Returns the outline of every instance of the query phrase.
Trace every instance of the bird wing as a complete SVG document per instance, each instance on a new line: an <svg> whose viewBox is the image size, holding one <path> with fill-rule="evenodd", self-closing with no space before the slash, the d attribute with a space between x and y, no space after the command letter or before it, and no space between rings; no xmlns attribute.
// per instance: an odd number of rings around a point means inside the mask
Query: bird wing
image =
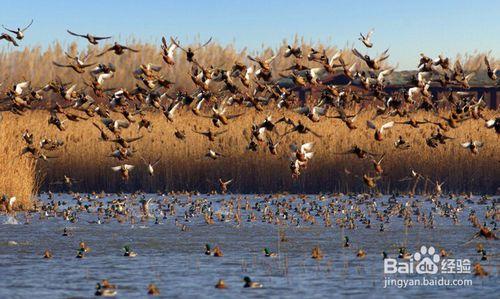
<svg viewBox="0 0 500 299"><path fill-rule="evenodd" d="M306 143L301 146L301 152L304 153L308 151L312 150L312 148L314 144L314 142L308 142L310 143Z"/></svg>
<svg viewBox="0 0 500 299"><path fill-rule="evenodd" d="M353 48L352 51L354 55L363 60L365 60L365 59L364 55L359 52L356 48Z"/></svg>
<svg viewBox="0 0 500 299"><path fill-rule="evenodd" d="M268 64L272 62L278 55L277 54L265 60L265 63L269 63Z"/></svg>
<svg viewBox="0 0 500 299"><path fill-rule="evenodd" d="M126 141L129 142L133 142L141 139L145 136L137 136L139 137L127 138Z"/></svg>
<svg viewBox="0 0 500 299"><path fill-rule="evenodd" d="M320 116L325 115L326 111L326 108L322 107L315 106L314 108L313 106L313 114L322 115Z"/></svg>
<svg viewBox="0 0 500 299"><path fill-rule="evenodd" d="M376 59L377 62L380 62L385 60L389 57L389 53L388 55L387 53L389 49L389 48L387 49L379 55Z"/></svg>
<svg viewBox="0 0 500 299"><path fill-rule="evenodd" d="M8 31L15 34L17 33L17 31L6 28L3 24L2 26L3 28Z"/></svg>
<svg viewBox="0 0 500 299"><path fill-rule="evenodd" d="M185 52L188 52L183 48L182 48L178 42L174 39L172 38L174 37L170 37L171 42L175 45L180 49Z"/></svg>
<svg viewBox="0 0 500 299"><path fill-rule="evenodd" d="M131 170L136 166L128 164L124 164L123 167L127 170Z"/></svg>
<svg viewBox="0 0 500 299"><path fill-rule="evenodd" d="M366 36L366 40L369 41L374 31L374 29L371 29L367 34Z"/></svg>
<svg viewBox="0 0 500 299"><path fill-rule="evenodd" d="M84 37L85 39L86 35L83 35L75 33L69 30L66 31L71 35L79 37Z"/></svg>
<svg viewBox="0 0 500 299"><path fill-rule="evenodd" d="M72 65L70 64L63 64L53 61L53 64L59 67L72 67Z"/></svg>
<svg viewBox="0 0 500 299"><path fill-rule="evenodd" d="M394 121L390 121L392 122L388 122L381 126L380 132L382 133L385 129L388 129L393 127L394 125Z"/></svg>
<svg viewBox="0 0 500 299"><path fill-rule="evenodd" d="M29 28L33 23L34 20L32 19L31 21L25 28L21 30L23 32Z"/></svg>
<svg viewBox="0 0 500 299"><path fill-rule="evenodd" d="M332 66L334 61L340 58L342 53L341 51L336 51L338 52L335 52L331 58L329 60L329 65Z"/></svg>
<svg viewBox="0 0 500 299"><path fill-rule="evenodd" d="M176 44L172 44L168 49L168 53L167 55L172 58L173 58L173 55L175 50L178 46Z"/></svg>
<svg viewBox="0 0 500 299"><path fill-rule="evenodd" d="M96 40L102 40L111 38L113 36L98 37L96 36L92 37Z"/></svg>
<svg viewBox="0 0 500 299"><path fill-rule="evenodd" d="M496 121L496 119L495 118L488 120L486 123L486 127L489 128L493 127L495 125Z"/></svg>
<svg viewBox="0 0 500 299"><path fill-rule="evenodd" d="M471 72L473 73L469 73L465 78L465 81L468 82L474 75L475 77L475 72Z"/></svg>
<svg viewBox="0 0 500 299"><path fill-rule="evenodd" d="M136 53L140 51L138 50L136 50L132 48L126 46L122 46L123 49L127 49L128 50Z"/></svg>
<svg viewBox="0 0 500 299"><path fill-rule="evenodd" d="M103 73L98 76L97 81L99 84L103 84L104 80L107 79L108 79L114 76L114 73L112 72L110 73Z"/></svg>
<svg viewBox="0 0 500 299"><path fill-rule="evenodd" d="M17 94L21 94L23 91L23 89L28 87L30 83L29 81L24 81L26 82L22 82L15 85L15 91Z"/></svg>
<svg viewBox="0 0 500 299"><path fill-rule="evenodd" d="M100 57L107 53L108 52L113 50L113 47L111 47L105 50L101 53L97 55L96 56L96 57Z"/></svg>
<svg viewBox="0 0 500 299"><path fill-rule="evenodd" d="M488 60L487 56L484 56L484 61L487 68L490 69L491 68Z"/></svg>
<svg viewBox="0 0 500 299"><path fill-rule="evenodd" d="M212 40L212 37L210 37L209 40L202 45L194 49L193 51L195 51L204 47L209 44Z"/></svg>

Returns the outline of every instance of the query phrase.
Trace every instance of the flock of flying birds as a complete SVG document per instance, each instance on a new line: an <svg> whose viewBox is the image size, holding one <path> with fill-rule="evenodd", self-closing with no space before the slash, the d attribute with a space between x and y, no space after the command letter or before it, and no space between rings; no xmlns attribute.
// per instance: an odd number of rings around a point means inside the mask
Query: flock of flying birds
<svg viewBox="0 0 500 299"><path fill-rule="evenodd" d="M161 47L164 66L143 63L131 74L138 82L135 89L106 89L105 84L118 70L112 63L91 63L91 53L84 56L66 54L68 61L53 61L57 68L70 68L81 75L86 88L77 89L78 83L64 82L58 78L49 82L41 88L34 88L29 81L19 82L7 90L0 102L4 110L21 115L35 104L44 101L50 92L60 97L61 101L54 101L48 122L62 131L66 130L71 122L85 121L99 117L93 124L99 131L102 141L115 143L117 147L110 155L122 163L111 168L127 180L135 166L125 163L134 153L130 145L144 136L124 137L123 132L134 123L150 132L153 124L145 112L151 110L163 113L167 122L175 123L178 109L189 109L197 117L209 118L215 128L223 128L246 112L231 114L226 112L228 106L237 105L244 109L266 110L266 106L281 110L289 110L305 116L314 124L329 118L337 119L351 130L357 130L356 118L370 102L376 107L375 116L365 124L374 131L374 141L384 141L385 132L397 124L418 128L422 125L432 125L436 130L425 140L428 146L434 148L452 139L446 132L456 128L465 121L484 121L486 126L500 133L500 116L487 120L483 114L486 102L468 92L450 92L448 96L438 99L434 98L429 89L431 85L470 87L469 82L476 73L466 73L458 60L454 63L442 55L433 59L421 53L417 74L412 79L413 86L389 96L384 90L389 77L397 67L385 67L385 61L389 57L388 48L375 58L355 48L351 52L359 59L349 64L345 61L345 54L339 51L328 57L325 52L288 45L284 53L277 53L271 57L248 57L248 62L236 61L228 68L201 65L196 58L196 51L210 43L211 39L196 48L184 48L177 39L163 37ZM267 146L271 155L276 155L283 136L294 133L322 137L303 121L284 116L277 120L268 115L259 123L253 123L247 150L257 151L260 146ZM173 89L174 84L161 73L162 68L176 68L176 50L181 50L192 67L190 75L194 88L193 93ZM50 159L45 152L57 149L63 145L63 141L44 138L37 144L28 129L23 136L26 146L21 154L29 153L36 159ZM297 178L313 156L313 141L302 144L292 144L290 166L292 177ZM353 154L363 159L369 157L373 159L375 175L363 174L362 181L372 189L383 172L381 164L382 158L355 145L346 154ZM138 50L115 42L112 46L97 54L94 58L140 52ZM301 105L294 91L296 87L310 87L320 91L317 98ZM25 31L32 25L33 21L23 29L9 30L15 37L3 32L0 38L16 46L24 37ZM87 39L92 46L112 37L78 33L68 30L70 35ZM322 81L336 74L342 74L352 82L343 86L328 85ZM465 140L460 145L475 155L483 145L481 140ZM227 131L208 128L204 131L192 130L212 141ZM280 55L290 60L291 66L283 70L274 69L271 62ZM436 120L414 118L417 110L436 111ZM497 68L493 68L485 56L488 77L497 85ZM372 31L358 38L367 49L373 48ZM400 135L394 144L396 149L404 150L412 146ZM375 124L376 117L385 118L398 116L404 120ZM216 160L225 154L208 148L206 157ZM145 161L149 175L153 175L156 161ZM175 138L186 140L186 132L175 129ZM222 191L226 191L230 181L218 180ZM309 68L304 65L306 60L318 66ZM73 179L66 176L62 182L69 185ZM362 90L352 89L351 83L359 85ZM112 118L110 111L119 113L120 117ZM351 114L346 109L361 107ZM438 112L439 107L450 107L444 112ZM88 73L92 79L88 82L83 76Z"/></svg>

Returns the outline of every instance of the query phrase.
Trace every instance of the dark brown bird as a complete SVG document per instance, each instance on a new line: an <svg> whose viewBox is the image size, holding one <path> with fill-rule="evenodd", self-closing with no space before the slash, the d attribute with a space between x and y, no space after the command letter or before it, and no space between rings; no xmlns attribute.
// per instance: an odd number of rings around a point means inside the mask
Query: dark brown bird
<svg viewBox="0 0 500 299"><path fill-rule="evenodd" d="M117 55L121 55L125 53L125 49L126 50L137 53L139 51L128 47L126 46L121 45L116 42L115 41L114 45L96 56L99 57L103 56L104 55L108 52L112 51Z"/></svg>
<svg viewBox="0 0 500 299"><path fill-rule="evenodd" d="M97 45L98 43L98 41L107 39L111 38L111 36L103 37L99 37L92 35L88 33L84 35L75 33L69 30L67 30L68 33L74 36L81 37L87 39L90 44Z"/></svg>
<svg viewBox="0 0 500 299"><path fill-rule="evenodd" d="M4 39L9 42L13 44L13 45L17 47L18 45L18 44L14 38L8 34L6 33L2 33L0 36L0 40Z"/></svg>

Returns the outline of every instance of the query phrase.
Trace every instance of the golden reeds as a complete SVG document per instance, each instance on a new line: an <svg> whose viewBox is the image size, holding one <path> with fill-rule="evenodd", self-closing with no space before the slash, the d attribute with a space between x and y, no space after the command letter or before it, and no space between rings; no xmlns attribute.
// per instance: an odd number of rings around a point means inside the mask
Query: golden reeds
<svg viewBox="0 0 500 299"><path fill-rule="evenodd" d="M493 130L484 128L484 121L466 121L459 128L446 133L456 139L436 148L429 148L424 141L433 132L430 124L417 129L404 125L396 125L382 142L373 141L373 131L365 129L365 123L374 113L367 110L358 117L359 129L351 131L338 120L326 119L318 123L312 123L298 115L290 112L269 112L276 119L284 114L296 120L300 119L324 137L320 138L311 135L289 134L281 142L278 156L271 156L265 144L261 144L257 153L246 150L252 122L260 122L268 115L251 111L227 125L228 132L212 143L205 137L193 132L193 127L203 131L211 125L209 119L194 117L189 111L181 111L173 124L168 122L160 113L148 113L146 117L154 123L151 134L144 129L138 132L137 124L133 124L124 134L129 137L144 135L144 139L132 144L137 154L125 163L136 165L128 182L122 182L119 174L111 171L110 167L121 164L109 156L113 147L112 143L99 141L99 133L90 121L70 122L66 131L60 133L55 127L47 125L48 111L32 111L21 117L10 114L4 116L2 138L8 141L10 146L3 145L3 150L9 159L3 159L8 176L3 176L2 187L7 183L26 185L33 183L34 175L34 163L19 157L22 142L21 134L27 128L34 134L36 142L45 137L62 139L65 143L63 148L47 155L59 157L48 162L39 161L37 167L46 177L44 189L61 189L61 185L49 185L67 175L81 181L73 186L73 190L90 191L131 191L139 189L150 191L192 190L207 191L217 187L218 178L234 180L229 189L234 192L271 192L284 190L293 192L350 191L366 190L361 181L354 176L374 172L370 159L361 160L352 155L337 155L349 149L355 144L366 150L380 154L387 153L382 165L384 169L383 177L378 183L378 190L385 192L397 190L409 190L413 182L399 182L401 178L408 176L411 168L433 179L446 180L444 190L458 191L495 192L500 174L499 155L496 149L499 137ZM315 141L313 159L298 180L292 180L289 169L289 145L293 142L299 143ZM472 138L486 143L478 155L473 155L458 144ZM152 161L161 157L161 161L155 168L155 176L149 177L140 156ZM396 150L393 144L400 134L413 146L407 150ZM210 147L226 156L214 161L203 157ZM178 140L174 135L175 129L184 130L187 136L186 141ZM414 116L418 119L437 117L430 113L419 112ZM33 189L26 186L22 194L30 194ZM26 168L20 181L20 165ZM377 123L388 121L378 118ZM279 125L282 134L285 126ZM353 174L346 175L345 168ZM494 112L488 111L486 115L491 116Z"/></svg>
<svg viewBox="0 0 500 299"><path fill-rule="evenodd" d="M24 144L19 137L22 120L14 119L7 121L0 121L0 169L1 173L0 178L0 196L5 195L9 198L15 196L17 199L14 204L14 208L27 209L31 208L32 198L38 191L40 180L40 175L36 170L36 161L25 156L21 157L21 152Z"/></svg>
<svg viewBox="0 0 500 299"><path fill-rule="evenodd" d="M362 161L349 155L335 155L356 144L368 150L388 155L383 164L385 173L378 185L380 191L405 190L412 184L398 180L408 175L411 168L423 173L434 179L446 180L445 190L495 192L500 174L498 151L494 149L498 142L498 136L491 130L485 130L483 121L467 121L460 128L448 133L457 139L433 149L426 146L425 139L432 131L428 124L417 130L406 126L398 126L390 131L385 141L378 143L372 139L372 131L364 129L364 122L374 113L366 110L357 120L362 128L351 132L340 121L328 120L315 124L304 121L325 137L321 139L312 136L290 134L282 141L279 158L270 155L262 143L258 153L246 151L251 121L261 122L268 113L280 118L283 112L273 111L262 113L250 112L230 124L228 133L221 137L212 145L204 137L192 132L193 127L204 129L211 125L208 119L194 117L188 112L182 111L174 124L167 123L161 114L147 115L153 122L153 133L126 131L129 136L144 134L144 138L135 144L137 155L129 162L138 166L132 172L130 182L124 183L109 167L120 164L108 157L112 144L99 141L97 132L90 122L70 123L67 131L61 132L47 125L48 111L33 111L22 117L3 112L4 119L0 124L0 137L1 163L0 192L19 198L19 203L28 203L31 195L36 192L40 182L38 174L46 175L44 189L61 188L49 183L61 179L64 174L80 180L73 188L81 191L102 190L195 190L206 191L215 186L218 178L235 179L229 190L243 192L269 192L283 190L299 192L338 191L358 191L363 189L360 179L345 173L344 168L357 175L372 171L370 161ZM54 67L52 61L65 62L64 51L74 54L79 50L74 42L65 50L58 42L43 50L39 48L26 48L22 51L0 52L0 76L3 89L15 82L30 80L33 88L41 87L58 76L65 82L71 81L83 88L83 80L88 80L90 75L79 75L71 70ZM175 90L193 91L195 87L188 75L192 66L184 60L184 52L176 51L176 65L167 67L161 60L159 45L132 42L127 43L130 47L139 49L140 53L117 56L110 53L100 59L91 56L89 62L112 63L118 68L115 77L105 82L105 88L132 88L139 82L133 78L132 73L140 63L151 63L163 66L162 74L175 83ZM229 69L235 61L248 62L247 54L267 58L278 52L283 54L287 41L277 49L265 48L258 52L249 53L246 49L239 51L232 45L223 46L214 42L196 52L196 59L203 65ZM35 162L26 156L19 157L23 144L21 134L28 127L38 141L43 137L64 139L65 147L54 154L59 158L48 162L42 161ZM315 141L314 158L298 180L292 180L289 172L288 145L292 142ZM478 156L473 156L457 144L470 138L484 141L485 145ZM461 60L466 70L476 70L483 67L482 58L489 53L474 53ZM151 160L162 158L152 178L147 175L139 155ZM292 43L307 49L312 46L320 51L325 49L327 56L332 55L337 48L320 44L310 45L297 38ZM295 62L280 55L272 64L275 76ZM412 149L397 152L391 145L399 134L412 143ZM208 147L225 153L226 157L214 161L203 158ZM186 131L188 137L186 141L177 140L173 134L175 128ZM355 61L350 49L344 48L343 55L347 63ZM83 52L97 54L108 46L89 47ZM319 66L304 59L301 63L307 66ZM436 117L418 112L417 118ZM290 112L284 112L295 119L301 118ZM493 66L499 62L490 57Z"/></svg>

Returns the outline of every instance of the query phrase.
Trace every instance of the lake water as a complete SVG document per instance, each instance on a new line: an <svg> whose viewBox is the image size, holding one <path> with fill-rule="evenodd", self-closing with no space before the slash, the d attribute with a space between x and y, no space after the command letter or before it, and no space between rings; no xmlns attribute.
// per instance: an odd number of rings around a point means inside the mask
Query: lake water
<svg viewBox="0 0 500 299"><path fill-rule="evenodd" d="M331 227L326 227L318 215L315 226L301 220L299 225L285 220L280 226L261 221L265 195L240 195L247 197L252 207L260 202L260 209L242 210L241 226L232 221L220 221L215 217L214 225L208 225L197 211L185 221L184 212L191 207L186 196L177 196L176 216L159 217L159 224L152 218L144 222L120 224L114 219L101 218L102 224L93 223L99 218L96 213L78 212L78 221L71 222L60 217L39 218L39 214L33 214L28 225L23 214L16 215L17 222L4 215L0 215L0 298L87 298L93 296L96 283L105 278L117 286L118 298L146 297L148 283L156 283L163 297L176 298L261 298L265 297L288 298L329 298L338 296L367 298L394 297L478 297L492 298L500 292L498 277L498 241L478 238L468 242L478 230L467 219L472 209L483 223L486 211L499 197L482 200L478 196L464 202L456 223L447 215L448 203L452 209L460 205L456 199L441 198L439 206L423 197L412 199L416 206L408 208L415 212L418 205L422 214L433 215L435 229L427 228L412 215L413 227L405 228L402 217L391 216L383 231L379 229L381 222L372 212L370 229L360 221L360 214L368 214L369 207L373 207L372 200L353 199L351 204L347 205L348 197L334 199ZM472 274L440 274L447 279L471 279L472 286L427 286L400 288L393 286L384 289L383 250L392 258L396 258L399 246L406 246L411 253L418 251L422 245L444 248L456 259L470 259L473 265L482 257L476 250L477 243L482 243L490 258L480 263L491 274L486 277L476 277ZM294 209L299 203L314 215L333 200L328 196L316 205L310 205L317 197L312 195L292 201L289 216L299 214ZM216 212L221 208L221 201L237 195L219 196L198 195L193 197L204 201ZM205 255L203 246L207 243L220 247L225 255L219 258ZM247 289L242 287L244 275L265 285L263 289ZM335 220L347 216L355 217L355 229L339 227ZM91 249L83 260L75 258L80 241L84 241ZM375 199L377 210L382 211L391 207L388 197ZM54 196L54 200L65 200L68 204L59 207L59 211L77 202L67 195ZM134 258L123 257L123 245L129 245L139 255ZM318 245L325 257L320 260L311 259L311 250ZM151 213L159 215L155 201L161 198L157 195L145 195L154 198L150 206ZM128 200L126 205L138 215L138 199ZM229 288L222 290L213 288L219 278L224 279ZM279 254L277 258L266 257L263 252L264 246ZM398 274L398 278L423 278L420 274ZM42 258L45 249L50 249L54 256L51 260ZM365 250L367 255L363 260L355 256L359 248ZM257 221L248 223L247 218L252 211L257 217ZM350 248L343 247L343 236L349 236ZM65 227L71 232L72 236L61 236ZM268 203L272 212L276 211L276 202ZM292 195L282 195L273 199L290 199ZM409 198L397 198L394 202L408 202ZM361 211L350 210L355 201ZM279 231L284 231L287 240L281 240ZM490 217L486 223L491 229L494 225ZM48 203L47 196L42 194L41 199ZM114 196L97 201L109 201ZM186 231L179 229L184 223ZM240 205L246 206L244 198Z"/></svg>

